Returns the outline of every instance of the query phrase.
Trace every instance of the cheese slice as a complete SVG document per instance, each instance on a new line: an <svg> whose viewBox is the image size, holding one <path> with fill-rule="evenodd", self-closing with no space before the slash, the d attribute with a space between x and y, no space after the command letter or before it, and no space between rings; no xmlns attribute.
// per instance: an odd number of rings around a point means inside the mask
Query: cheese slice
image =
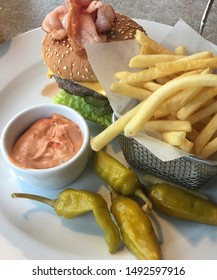
<svg viewBox="0 0 217 280"><path fill-rule="evenodd" d="M80 85L86 87L95 91L98 93L103 95L106 96L106 94L103 88L99 82L76 82ZM48 68L47 76L50 80L51 79L53 75L52 71Z"/></svg>
<svg viewBox="0 0 217 280"><path fill-rule="evenodd" d="M51 79L53 75L52 71L48 68L47 75L48 78Z"/></svg>
<svg viewBox="0 0 217 280"><path fill-rule="evenodd" d="M99 82L78 82L79 85L86 87L95 91L100 94L104 95L105 96L106 94L103 88Z"/></svg>

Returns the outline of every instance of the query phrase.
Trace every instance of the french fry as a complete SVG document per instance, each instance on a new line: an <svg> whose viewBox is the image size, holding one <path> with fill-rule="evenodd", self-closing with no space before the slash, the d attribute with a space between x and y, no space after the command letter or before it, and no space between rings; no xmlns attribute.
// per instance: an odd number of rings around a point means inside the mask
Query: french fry
<svg viewBox="0 0 217 280"><path fill-rule="evenodd" d="M149 48L153 50L154 53L165 54L173 54L173 52L165 47L159 44L155 41L153 40L145 34L139 30L137 30L136 33L135 38L140 44L144 44L144 43L148 44Z"/></svg>
<svg viewBox="0 0 217 280"><path fill-rule="evenodd" d="M176 47L174 51L176 53L174 54L181 55L187 55L187 51L185 46L181 45L181 46Z"/></svg>
<svg viewBox="0 0 217 280"><path fill-rule="evenodd" d="M177 77L176 75L170 75L168 76L157 78L155 80L158 84L163 85L170 81L171 80Z"/></svg>
<svg viewBox="0 0 217 280"><path fill-rule="evenodd" d="M195 53L191 55L188 56L184 56L186 57L180 59L180 61L200 60L202 59L211 58L213 57L213 53L210 51L204 51L196 53Z"/></svg>
<svg viewBox="0 0 217 280"><path fill-rule="evenodd" d="M155 120L159 119L166 118L168 117L170 113L168 111L161 109L163 108L159 108L154 112L153 119Z"/></svg>
<svg viewBox="0 0 217 280"><path fill-rule="evenodd" d="M171 74L178 73L180 72L193 70L207 68L217 68L217 57L211 57L213 58L208 58L197 60L179 60L172 62L164 62L158 63L156 64L156 68L163 72L168 72Z"/></svg>
<svg viewBox="0 0 217 280"><path fill-rule="evenodd" d="M191 115L194 113L200 108L207 102L211 99L217 95L217 89L215 88L207 88L203 90L203 92L199 95L198 95L188 103L180 109L177 113L177 118L181 120L185 120Z"/></svg>
<svg viewBox="0 0 217 280"><path fill-rule="evenodd" d="M165 101L161 106L161 110L171 114L174 116L175 116L180 108L184 106L194 98L200 93L202 89L197 87L193 88L188 88L181 91L176 95ZM190 75L199 73L204 74L209 73L210 69L209 69L202 70L194 70L183 74L178 77L178 78Z"/></svg>
<svg viewBox="0 0 217 280"><path fill-rule="evenodd" d="M210 106L203 108L190 116L189 118L188 116L188 120L192 125L216 113L217 113L217 101L216 101L210 105Z"/></svg>
<svg viewBox="0 0 217 280"><path fill-rule="evenodd" d="M213 53L209 51L203 51L205 52L201 52L193 54L189 56L185 56L185 57L180 59L175 62L178 62L182 64L182 65L187 64L188 64L189 61L193 61L192 62L196 60L202 60L208 58L213 58ZM205 69L202 68L198 68L196 69L184 70L186 71L182 74L180 75L188 75L200 73ZM163 62L160 66L161 67L163 68L165 66L166 68L169 64L169 67L170 67L170 64L169 63L165 63L163 66ZM205 71L205 73L210 72L210 68L206 68ZM168 70L167 68L167 71L171 71L173 75L173 73L170 68ZM160 62L159 64L157 64L155 65L159 67L159 66ZM175 71L175 73L179 72L180 71Z"/></svg>
<svg viewBox="0 0 217 280"><path fill-rule="evenodd" d="M217 115L216 113L210 121L199 134L195 140L194 143L194 148L196 153L199 154L202 150L208 143L213 135L217 129Z"/></svg>
<svg viewBox="0 0 217 280"><path fill-rule="evenodd" d="M213 96L215 97L210 99L201 106L201 109L207 107L208 107L215 102L216 99L215 98L217 97Z"/></svg>
<svg viewBox="0 0 217 280"><path fill-rule="evenodd" d="M170 131L168 132L163 132L161 133L162 139L165 142L171 145L178 146L182 144L186 137L186 132L182 131Z"/></svg>
<svg viewBox="0 0 217 280"><path fill-rule="evenodd" d="M190 100L194 98L200 91L200 89L198 88L195 88L191 89L185 89L181 91L174 96L167 100L161 105L161 109L156 112L155 117L165 116L169 114L169 113L172 115L176 115L177 111ZM156 81L162 85L171 80L171 79L175 79L186 76L194 74L204 73L204 74L209 72L209 70L207 69L203 71L204 70L198 69L200 70L195 70L183 73L178 76L174 75L156 79ZM159 113L161 111L160 115Z"/></svg>
<svg viewBox="0 0 217 280"><path fill-rule="evenodd" d="M136 98L140 100L143 100L150 96L152 93L152 92L147 90L143 88L135 87L127 84L117 83L118 82L111 84L110 90L114 92L122 95L127 96L134 98Z"/></svg>
<svg viewBox="0 0 217 280"><path fill-rule="evenodd" d="M135 72L126 72L128 71L118 72L115 76L115 78L119 80L122 83L126 83L131 85L140 86L141 86L142 83L144 83L158 79L158 78L167 77L175 73L169 72L159 70L157 67L152 67L147 69ZM185 76L193 74L191 72L189 69L190 72L188 73L184 73L184 77ZM195 70L201 72L199 71L203 71L199 68L200 69L193 69ZM206 69L205 71L210 71ZM176 77L178 78L182 77L180 76L181 77ZM178 59L177 63L179 61Z"/></svg>
<svg viewBox="0 0 217 280"><path fill-rule="evenodd" d="M157 120L153 121L149 121L145 124L145 128L149 128L160 132L167 131L167 132L174 131L179 131L190 132L192 128L191 129L191 125L189 121L170 120L169 120Z"/></svg>
<svg viewBox="0 0 217 280"><path fill-rule="evenodd" d="M92 138L91 143L91 148L96 151L100 150L122 132L128 137L135 137L141 130L146 129L153 130L160 134L163 141L179 148L189 153L194 153L204 158L208 157L217 151L217 75L212 73L212 69L217 69L217 56L215 57L211 51L202 51L188 56L185 46L179 46L172 51L161 45L156 42L142 32L137 31L135 38L140 43L140 52L129 61L129 66L133 71L120 71L115 74L115 79L119 82L114 82L111 86L111 91L121 95L139 99L141 102L135 107L123 115L98 135ZM139 70L135 68L143 68Z"/></svg>
<svg viewBox="0 0 217 280"><path fill-rule="evenodd" d="M129 63L129 67L134 68L144 68L153 67L157 64L155 63L163 62L174 61L184 57L184 56L179 55L175 55L171 54L172 55L166 54L150 54L148 55L137 55L132 58Z"/></svg>
<svg viewBox="0 0 217 280"><path fill-rule="evenodd" d="M124 128L129 121L143 105L143 102L145 101L143 101L140 103L135 107L123 115L109 126L104 130L96 136L91 139L90 144L92 150L97 151L101 150L102 149L110 142L121 133L124 129Z"/></svg>
<svg viewBox="0 0 217 280"><path fill-rule="evenodd" d="M140 53L141 55L146 54L152 54L155 52L149 47L148 43L142 43L142 44L140 48Z"/></svg>
<svg viewBox="0 0 217 280"><path fill-rule="evenodd" d="M115 79L119 81L121 80L129 74L132 72L126 71L118 71L120 72L116 72L115 75Z"/></svg>
<svg viewBox="0 0 217 280"><path fill-rule="evenodd" d="M162 86L157 83L152 81L151 82L147 82L143 84L143 88L148 90L152 92L153 92L160 88Z"/></svg>
<svg viewBox="0 0 217 280"><path fill-rule="evenodd" d="M172 114L173 116L177 115L177 111L184 106L194 98L200 93L202 89L200 88L188 88L190 89L185 89L181 91L176 95L167 100L162 104L161 109L166 112Z"/></svg>
<svg viewBox="0 0 217 280"><path fill-rule="evenodd" d="M159 70L155 67L151 68L150 68L136 72L132 72L125 76L120 80L120 83L124 83L129 84L134 86L138 86L145 83L145 82L152 81L158 78L168 76L168 73L163 72Z"/></svg>
<svg viewBox="0 0 217 280"><path fill-rule="evenodd" d="M209 68L205 68L207 69L201 69L193 70L185 72L184 72L176 77L177 78L178 78L190 75L197 74L201 74L199 73L203 74L207 74L210 73L211 75L211 69Z"/></svg>
<svg viewBox="0 0 217 280"><path fill-rule="evenodd" d="M185 88L190 87L217 86L217 76L213 74L204 74L202 80L200 74L192 75L173 80L164 85L156 91L148 98L144 101L143 105L125 127L124 132L127 137L132 137L136 135L142 129L149 119L153 116L155 111L159 106L162 103L167 99L174 95L178 91Z"/></svg>
<svg viewBox="0 0 217 280"><path fill-rule="evenodd" d="M185 139L178 147L184 151L189 153L193 151L192 150L194 145L195 144L186 138Z"/></svg>
<svg viewBox="0 0 217 280"><path fill-rule="evenodd" d="M201 151L199 154L199 156L200 156L205 159L212 155L213 154L217 151L217 137L215 138L208 143Z"/></svg>

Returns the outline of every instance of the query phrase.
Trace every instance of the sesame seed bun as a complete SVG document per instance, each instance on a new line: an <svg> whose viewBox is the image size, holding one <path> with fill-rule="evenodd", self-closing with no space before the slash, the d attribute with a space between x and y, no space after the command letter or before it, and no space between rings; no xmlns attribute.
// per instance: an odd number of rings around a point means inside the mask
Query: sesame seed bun
<svg viewBox="0 0 217 280"><path fill-rule="evenodd" d="M53 75L58 77L57 82L63 80L70 80L74 82L96 82L97 79L89 63L85 49L82 49L73 39L66 37L62 40L53 40L51 34L46 33L45 37L43 41L42 53L45 63L53 74ZM135 35L137 28L145 32L141 26L131 19L123 15L117 14L116 16L111 30L102 34L106 35L108 42L133 39Z"/></svg>

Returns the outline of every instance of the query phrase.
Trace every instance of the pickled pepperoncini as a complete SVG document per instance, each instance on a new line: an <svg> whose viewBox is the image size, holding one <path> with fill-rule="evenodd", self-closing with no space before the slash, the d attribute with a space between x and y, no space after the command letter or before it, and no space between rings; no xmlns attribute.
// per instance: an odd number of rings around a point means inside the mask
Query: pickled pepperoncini
<svg viewBox="0 0 217 280"><path fill-rule="evenodd" d="M49 205L54 208L57 214L66 218L70 219L85 213L92 210L96 221L101 228L104 232L105 236L105 240L108 246L110 253L114 253L117 251L119 244L121 240L119 230L117 226L112 219L106 202L103 197L99 194L88 191L82 190L76 190L68 188L59 193L58 198L53 200L48 198L36 195L31 194L19 193L13 193L11 196L14 198L25 198L35 200Z"/></svg>
<svg viewBox="0 0 217 280"><path fill-rule="evenodd" d="M127 196L131 196L135 195L141 199L146 203L143 208L146 212L150 212L152 208L152 204L150 200L146 196L142 190L142 186L137 175L133 171L126 167L121 163L117 160L105 152L101 150L94 153L93 158L93 163L94 169L97 175L110 186L113 190L119 194Z"/></svg>
<svg viewBox="0 0 217 280"><path fill-rule="evenodd" d="M168 214L177 218L187 220L193 222L211 225L217 226L217 204L207 199L201 197L185 189L168 184L162 183L163 184L158 184L151 186L148 192L148 198L153 202L153 207L162 211Z"/></svg>
<svg viewBox="0 0 217 280"><path fill-rule="evenodd" d="M128 248L138 259L147 260L159 260L161 255L160 251L160 247L151 222L147 214L143 211L138 203L132 199L128 197L116 194L112 191L111 198L112 202L111 207L111 211L120 228L123 240L125 244Z"/></svg>

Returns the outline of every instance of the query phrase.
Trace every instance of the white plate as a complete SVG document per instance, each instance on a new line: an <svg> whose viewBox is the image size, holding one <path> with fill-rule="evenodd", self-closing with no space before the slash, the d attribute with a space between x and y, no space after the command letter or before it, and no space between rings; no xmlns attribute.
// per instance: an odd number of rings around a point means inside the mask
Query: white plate
<svg viewBox="0 0 217 280"><path fill-rule="evenodd" d="M31 201L19 199L12 199L10 195L14 192L30 192L54 198L58 195L58 191L43 192L29 188L18 181L5 164L1 156L0 158L0 259L136 259L126 248L113 255L109 254L104 240L103 233L95 222L92 213L70 220L59 218L52 209L48 206ZM24 108L34 104L51 102L50 98L41 94L45 86L53 82L47 79L47 69L42 60L41 49L43 33L40 29L36 29L15 38L0 47L0 133L6 123L15 113ZM154 214L154 223L159 236L164 259L217 259L217 234L216 227L195 224L177 220L162 214ZM87 189L100 192L107 200L109 192L105 185L94 174L89 165L81 178L70 187L76 188ZM147 21L140 21L153 39L161 40L170 30L169 26ZM205 193L217 200L217 191L215 186L217 182L214 181L201 190ZM108 146L109 152L119 159L123 159L117 143ZM89 125L93 135L99 132L99 126Z"/></svg>

